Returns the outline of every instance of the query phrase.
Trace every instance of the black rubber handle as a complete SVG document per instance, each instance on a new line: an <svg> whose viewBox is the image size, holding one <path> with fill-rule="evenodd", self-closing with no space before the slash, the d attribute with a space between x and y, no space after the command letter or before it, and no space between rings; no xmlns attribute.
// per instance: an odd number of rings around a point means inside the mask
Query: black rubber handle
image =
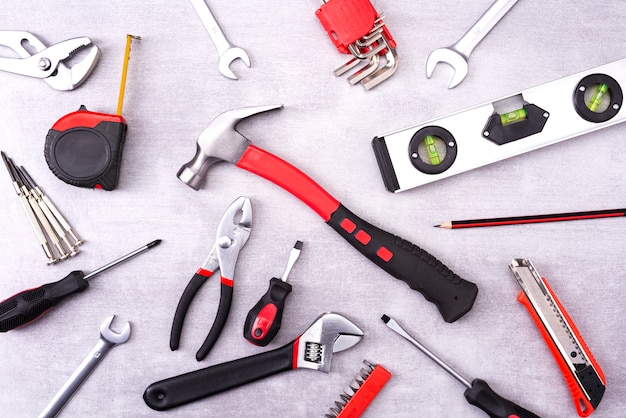
<svg viewBox="0 0 626 418"><path fill-rule="evenodd" d="M196 272L186 287L180 299L176 309L172 326L170 338L170 347L172 351L177 350L179 347L180 338L185 317L189 307L194 297L199 289L209 276L204 276Z"/></svg>
<svg viewBox="0 0 626 418"><path fill-rule="evenodd" d="M285 301L287 297L292 290L292 285L277 278L272 278L267 291L254 307L249 311L244 324L244 337L250 342L256 345L263 346L267 346L280 330Z"/></svg>
<svg viewBox="0 0 626 418"><path fill-rule="evenodd" d="M46 284L40 287L23 291L1 302L0 303L0 332L5 332L19 327L37 319L49 309L55 306L64 299L72 294L84 291L89 286L82 271L73 271L64 278L59 281Z"/></svg>
<svg viewBox="0 0 626 418"><path fill-rule="evenodd" d="M540 418L539 416L508 400L495 393L485 381L480 379L475 379L472 383L472 387L466 390L464 394L469 403L481 409L485 412L492 418Z"/></svg>
<svg viewBox="0 0 626 418"><path fill-rule="evenodd" d="M161 411L189 403L233 388L294 368L293 356L295 341L274 350L201 369L153 383L144 391L143 399L150 408Z"/></svg>
<svg viewBox="0 0 626 418"><path fill-rule="evenodd" d="M478 292L476 284L462 279L429 253L417 246L401 238L374 226L360 218L340 204L327 223L364 255L380 267L395 277L405 282L412 288L420 292L429 301L435 304L446 322L454 322L468 312L472 307Z"/></svg>
<svg viewBox="0 0 626 418"><path fill-rule="evenodd" d="M217 315L209 333L201 347L196 354L197 361L201 361L207 356L221 334L227 319L231 305L233 293L233 287L223 282L221 284L221 292Z"/></svg>

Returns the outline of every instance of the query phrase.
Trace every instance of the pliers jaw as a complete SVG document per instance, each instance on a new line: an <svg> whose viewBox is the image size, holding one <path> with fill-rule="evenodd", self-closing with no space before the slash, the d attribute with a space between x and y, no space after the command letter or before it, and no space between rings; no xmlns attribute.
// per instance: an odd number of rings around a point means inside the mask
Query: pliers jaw
<svg viewBox="0 0 626 418"><path fill-rule="evenodd" d="M175 314L170 337L170 349L175 350L179 347L180 337L185 316L190 305L197 292L205 281L218 270L220 270L220 298L216 318L207 337L196 355L196 359L200 361L206 357L220 335L223 329L230 310L233 291L233 280L235 265L239 252L249 238L252 222L252 211L250 199L244 197L240 197L231 204L222 217L218 226L216 241L209 255L202 266L195 274L185 289L177 307Z"/></svg>
<svg viewBox="0 0 626 418"><path fill-rule="evenodd" d="M0 70L36 78L42 78L53 88L64 91L75 89L87 79L95 67L100 55L100 49L87 37L82 37L70 39L51 46L47 47L36 37L30 33L21 31L0 31L0 44L14 50L21 58L6 58L0 57ZM73 57L75 53L90 46L90 51L71 67L66 66L65 62ZM25 47L30 46L34 53Z"/></svg>
<svg viewBox="0 0 626 418"><path fill-rule="evenodd" d="M232 280L234 276L234 271L236 262L239 252L249 237L252 223L252 212L250 199L245 197L238 197L229 207L224 214L218 226L215 246L217 253L217 257L222 278Z"/></svg>

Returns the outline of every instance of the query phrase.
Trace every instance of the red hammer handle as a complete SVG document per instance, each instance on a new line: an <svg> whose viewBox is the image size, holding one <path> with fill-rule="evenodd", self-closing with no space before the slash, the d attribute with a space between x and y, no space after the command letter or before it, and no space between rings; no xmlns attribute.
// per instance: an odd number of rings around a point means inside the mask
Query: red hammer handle
<svg viewBox="0 0 626 418"><path fill-rule="evenodd" d="M466 281L455 274L442 263L423 249L401 238L370 224L348 210L309 177L298 169L285 161L253 145L249 145L236 165L262 177L278 185L300 199L322 217L324 221L371 261L393 276L405 282L413 289L422 293L427 300L435 304L446 322L454 322L470 310L477 295L477 287L474 283Z"/></svg>

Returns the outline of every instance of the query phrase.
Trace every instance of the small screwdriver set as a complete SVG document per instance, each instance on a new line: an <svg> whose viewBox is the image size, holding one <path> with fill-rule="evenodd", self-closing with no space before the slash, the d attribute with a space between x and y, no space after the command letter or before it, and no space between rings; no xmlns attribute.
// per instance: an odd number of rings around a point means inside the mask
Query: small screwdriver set
<svg viewBox="0 0 626 418"><path fill-rule="evenodd" d="M83 242L50 199L34 181L23 166L19 167L2 151L1 155L14 187L33 230L47 258L47 264L51 265L76 255L80 252L77 248Z"/></svg>

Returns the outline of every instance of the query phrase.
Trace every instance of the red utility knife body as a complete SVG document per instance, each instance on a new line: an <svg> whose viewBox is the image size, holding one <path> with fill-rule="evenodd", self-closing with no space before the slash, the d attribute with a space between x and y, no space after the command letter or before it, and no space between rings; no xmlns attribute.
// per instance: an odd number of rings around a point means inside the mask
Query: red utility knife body
<svg viewBox="0 0 626 418"><path fill-rule="evenodd" d="M574 401L578 414L583 417L589 416L598 406L605 392L606 382L604 375L568 314L544 278L539 275L529 259L514 259L509 266L522 288L518 295L518 301L524 305L530 314L553 355L565 379Z"/></svg>

